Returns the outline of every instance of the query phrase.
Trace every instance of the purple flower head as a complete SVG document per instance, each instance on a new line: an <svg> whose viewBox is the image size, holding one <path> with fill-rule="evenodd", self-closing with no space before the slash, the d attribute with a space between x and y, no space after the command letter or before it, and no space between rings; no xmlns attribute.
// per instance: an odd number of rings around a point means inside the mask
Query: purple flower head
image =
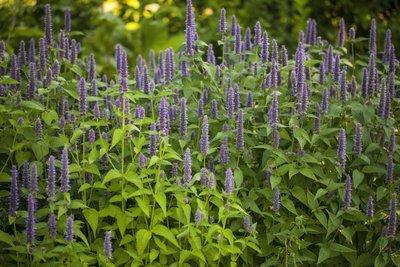
<svg viewBox="0 0 400 267"><path fill-rule="evenodd" d="M140 169L142 169L146 167L147 160L148 160L146 156L142 153L140 153L138 159L138 165Z"/></svg>
<svg viewBox="0 0 400 267"><path fill-rule="evenodd" d="M71 31L71 13L70 9L66 9L64 12L64 30L67 34L68 33Z"/></svg>
<svg viewBox="0 0 400 267"><path fill-rule="evenodd" d="M25 42L22 40L19 44L18 59L19 65L21 68L24 64L25 66L26 60L26 55Z"/></svg>
<svg viewBox="0 0 400 267"><path fill-rule="evenodd" d="M142 119L145 117L145 111L144 107L140 106L139 106L135 108L135 118Z"/></svg>
<svg viewBox="0 0 400 267"><path fill-rule="evenodd" d="M200 225L204 218L204 215L202 211L198 208L197 207L196 213L195 211L194 219L196 226Z"/></svg>
<svg viewBox="0 0 400 267"><path fill-rule="evenodd" d="M269 43L268 34L265 30L262 36L261 46L260 57L262 62L265 63L268 61L269 55Z"/></svg>
<svg viewBox="0 0 400 267"><path fill-rule="evenodd" d="M213 119L217 119L218 117L218 103L216 99L213 99L211 102L211 106L210 117Z"/></svg>
<svg viewBox="0 0 400 267"><path fill-rule="evenodd" d="M73 227L74 221L74 217L71 213L70 217L69 215L66 222L66 227L64 235L65 241L69 242L73 242L74 240L74 231Z"/></svg>
<svg viewBox="0 0 400 267"><path fill-rule="evenodd" d="M119 81L121 86L120 89L120 93L122 94L127 92L128 88L128 66L127 53L120 48L121 49L120 54L120 58L119 67L118 72L119 70Z"/></svg>
<svg viewBox="0 0 400 267"><path fill-rule="evenodd" d="M187 148L185 154L184 153L183 170L183 181L186 186L188 186L191 181L192 177L192 169L191 167L192 163L191 156L191 152L190 148Z"/></svg>
<svg viewBox="0 0 400 267"><path fill-rule="evenodd" d="M344 198L343 203L343 209L346 210L351 206L352 196L352 180L350 176L348 175L346 175L345 186Z"/></svg>
<svg viewBox="0 0 400 267"><path fill-rule="evenodd" d="M343 18L341 18L339 24L338 42L338 45L341 47L343 47L345 43L346 39L346 29L345 22Z"/></svg>
<svg viewBox="0 0 400 267"><path fill-rule="evenodd" d="M384 63L388 63L389 61L391 45L392 45L392 34L390 29L389 29L386 31L385 38L384 48L382 62Z"/></svg>
<svg viewBox="0 0 400 267"><path fill-rule="evenodd" d="M236 123L236 146L238 150L243 150L244 148L244 124L243 111L244 110L240 109L237 116Z"/></svg>
<svg viewBox="0 0 400 267"><path fill-rule="evenodd" d="M19 194L18 179L18 175L19 177L18 171L15 165L13 165L11 171L11 183L10 187L9 204L9 215L15 215L17 210L18 210L19 204Z"/></svg>
<svg viewBox="0 0 400 267"><path fill-rule="evenodd" d="M91 85L92 91L91 89L92 96L97 96L98 94L98 90L97 83L96 79L93 79L92 82L92 87Z"/></svg>
<svg viewBox="0 0 400 267"><path fill-rule="evenodd" d="M38 179L37 165L34 163L32 163L31 166L30 174L29 187L29 193L36 195L39 192Z"/></svg>
<svg viewBox="0 0 400 267"><path fill-rule="evenodd" d="M237 20L235 15L233 15L231 16L231 20L230 31L232 36L235 36L236 35L237 27Z"/></svg>
<svg viewBox="0 0 400 267"><path fill-rule="evenodd" d="M55 161L55 157L52 155L51 155L48 160L48 171L47 180L46 191L48 198L49 201L53 201L55 200L56 180L56 174Z"/></svg>
<svg viewBox="0 0 400 267"><path fill-rule="evenodd" d="M226 33L227 29L226 16L226 12L225 8L222 8L220 11L219 29L219 32L224 33Z"/></svg>
<svg viewBox="0 0 400 267"><path fill-rule="evenodd" d="M100 117L101 115L99 106L97 100L93 105L92 112L95 119L101 118Z"/></svg>
<svg viewBox="0 0 400 267"><path fill-rule="evenodd" d="M369 94L368 89L369 79L368 70L367 68L363 68L363 72L361 88L361 93L362 97L366 98Z"/></svg>
<svg viewBox="0 0 400 267"><path fill-rule="evenodd" d="M377 85L377 78L375 74L376 63L376 59L375 54L371 54L369 59L368 68L369 75L367 76L369 77L368 82L368 94L371 95L375 92Z"/></svg>
<svg viewBox="0 0 400 267"><path fill-rule="evenodd" d="M200 181L203 186L207 186L208 180L209 170L206 168L201 168L200 173Z"/></svg>
<svg viewBox="0 0 400 267"><path fill-rule="evenodd" d="M391 44L389 54L389 73L394 73L396 69L396 63L397 61L395 52L395 48L393 44Z"/></svg>
<svg viewBox="0 0 400 267"><path fill-rule="evenodd" d="M36 208L36 200L31 192L30 194L29 192L27 204L28 202L28 213L26 221L26 229L27 243L31 245L35 244L36 228L36 220L35 216Z"/></svg>
<svg viewBox="0 0 400 267"><path fill-rule="evenodd" d="M188 66L188 62L184 60L180 62L180 69L182 77L189 77L190 75L190 74Z"/></svg>
<svg viewBox="0 0 400 267"><path fill-rule="evenodd" d="M232 168L228 168L225 173L225 183L224 181L225 189L225 193L228 194L228 195L232 193L234 189L234 178L233 173L231 169Z"/></svg>
<svg viewBox="0 0 400 267"><path fill-rule="evenodd" d="M281 203L281 195L279 187L275 187L274 192L273 201L273 205L272 210L276 213L278 213L280 209Z"/></svg>
<svg viewBox="0 0 400 267"><path fill-rule="evenodd" d="M29 43L28 60L29 63L34 63L35 61L36 50L35 45L35 40L32 38L31 38ZM1 59L1 54L0 57Z"/></svg>
<svg viewBox="0 0 400 267"><path fill-rule="evenodd" d="M261 25L259 21L257 21L254 28L254 45L260 45L262 40L262 30Z"/></svg>
<svg viewBox="0 0 400 267"><path fill-rule="evenodd" d="M325 66L324 62L321 62L319 68L319 82L321 85L325 83Z"/></svg>
<svg viewBox="0 0 400 267"><path fill-rule="evenodd" d="M347 101L347 97L346 95L347 91L346 76L347 73L345 69L343 69L340 73L339 79L340 91L340 99L342 103L346 102Z"/></svg>
<svg viewBox="0 0 400 267"><path fill-rule="evenodd" d="M371 196L370 195L367 202L366 213L367 217L372 218L374 215L374 206L373 197Z"/></svg>
<svg viewBox="0 0 400 267"><path fill-rule="evenodd" d="M57 235L57 219L56 215L52 212L49 215L48 224L49 232L49 236L53 239L55 239Z"/></svg>
<svg viewBox="0 0 400 267"><path fill-rule="evenodd" d="M234 112L237 112L240 107L240 100L239 85L235 83L233 87L233 108Z"/></svg>
<svg viewBox="0 0 400 267"><path fill-rule="evenodd" d="M29 99L33 99L35 95L36 91L36 72L37 74L35 63L32 63L32 61L29 65L29 83L27 95Z"/></svg>
<svg viewBox="0 0 400 267"><path fill-rule="evenodd" d="M90 144L93 144L96 140L96 134L95 132L91 127L88 132L88 140Z"/></svg>
<svg viewBox="0 0 400 267"><path fill-rule="evenodd" d="M166 51L165 66L165 81L169 84L172 80L174 76L174 56L172 48L168 48Z"/></svg>
<svg viewBox="0 0 400 267"><path fill-rule="evenodd" d="M91 81L96 78L96 62L94 54L90 54L88 61L88 81Z"/></svg>
<svg viewBox="0 0 400 267"><path fill-rule="evenodd" d="M168 103L166 97L162 97L160 102L159 105L159 124L160 130L161 130L163 135L166 136L169 134L169 112Z"/></svg>
<svg viewBox="0 0 400 267"><path fill-rule="evenodd" d="M391 155L388 156L387 164L386 181L387 184L390 184L393 180L394 169L393 156Z"/></svg>
<svg viewBox="0 0 400 267"><path fill-rule="evenodd" d="M196 30L195 20L195 16L193 10L192 2L191 0L187 0L186 17L185 40L186 38L186 54L189 55L193 55L195 48Z"/></svg>
<svg viewBox="0 0 400 267"><path fill-rule="evenodd" d="M208 119L207 115L204 115L202 124L201 135L199 143L200 152L205 156L208 154L209 146L209 128Z"/></svg>
<svg viewBox="0 0 400 267"><path fill-rule="evenodd" d="M117 70L120 75L121 71L120 73L121 64L122 48L123 47L119 44L118 43L115 47L115 58Z"/></svg>
<svg viewBox="0 0 400 267"><path fill-rule="evenodd" d="M246 107L251 108L254 106L253 93L252 91L249 91L247 95L246 106Z"/></svg>
<svg viewBox="0 0 400 267"><path fill-rule="evenodd" d="M63 149L61 155L61 192L65 193L69 191L70 190L69 167L68 149L66 147L64 148Z"/></svg>
<svg viewBox="0 0 400 267"><path fill-rule="evenodd" d="M370 53L376 55L377 51L376 42L376 33L377 35L376 28L376 20L372 18L370 27L369 42L369 49Z"/></svg>
<svg viewBox="0 0 400 267"><path fill-rule="evenodd" d="M351 27L348 32L349 38L350 40L354 40L356 35L356 31L354 27Z"/></svg>
<svg viewBox="0 0 400 267"><path fill-rule="evenodd" d="M87 97L86 82L84 78L82 77L81 77L78 84L79 96L79 110L81 115L85 115L86 114L87 106Z"/></svg>
<svg viewBox="0 0 400 267"><path fill-rule="evenodd" d="M213 48L213 46L211 43L208 45L207 56L207 62L214 65L216 64L216 61Z"/></svg>
<svg viewBox="0 0 400 267"><path fill-rule="evenodd" d="M244 231L248 233L252 232L252 221L250 216L245 216L243 219L243 229L246 230Z"/></svg>
<svg viewBox="0 0 400 267"><path fill-rule="evenodd" d="M241 36L241 29L239 25L236 25L235 37L234 48L236 54L240 54L241 52L242 45Z"/></svg>
<svg viewBox="0 0 400 267"><path fill-rule="evenodd" d="M246 30L245 34L245 38L244 49L248 51L251 50L252 46L251 39L251 31L249 27L247 27Z"/></svg>
<svg viewBox="0 0 400 267"><path fill-rule="evenodd" d="M203 117L204 115L204 100L202 96L201 95L198 102L197 113L198 117Z"/></svg>
<svg viewBox="0 0 400 267"><path fill-rule="evenodd" d="M278 124L278 116L279 116L278 112L279 106L277 93L275 91L272 95L272 99L270 108L268 112L269 126L272 128L276 128Z"/></svg>
<svg viewBox="0 0 400 267"><path fill-rule="evenodd" d="M278 65L275 59L273 57L272 59L272 63L271 70L269 75L269 79L268 83L269 87L274 88L276 88L278 85Z"/></svg>
<svg viewBox="0 0 400 267"><path fill-rule="evenodd" d="M396 233L397 223L397 213L396 215L397 207L397 196L394 192L389 203L389 215L387 229L386 233L388 237L394 237Z"/></svg>
<svg viewBox="0 0 400 267"><path fill-rule="evenodd" d="M172 177L176 177L178 173L178 163L176 162L175 161L172 165L171 171L171 175Z"/></svg>
<svg viewBox="0 0 400 267"><path fill-rule="evenodd" d="M226 134L223 139L222 143L220 147L220 163L225 165L229 163L229 150L228 137Z"/></svg>
<svg viewBox="0 0 400 267"><path fill-rule="evenodd" d="M44 20L45 26L45 37L47 44L47 45L51 45L53 36L52 31L53 26L52 25L51 7L50 4L46 4L45 7L45 16Z"/></svg>
<svg viewBox="0 0 400 267"><path fill-rule="evenodd" d="M338 160L340 167L344 170L346 166L346 133L344 129L342 127L339 132L338 144L337 155Z"/></svg>
<svg viewBox="0 0 400 267"><path fill-rule="evenodd" d="M272 45L271 60L272 62L276 61L274 62L278 63L278 56L279 52L278 49L278 45L276 39L272 39Z"/></svg>
<svg viewBox="0 0 400 267"><path fill-rule="evenodd" d="M362 126L361 124L357 122L355 128L354 142L353 151L355 155L360 156L362 152L362 130L363 132Z"/></svg>
<svg viewBox="0 0 400 267"><path fill-rule="evenodd" d="M17 57L16 55L12 55L11 58L10 75L10 77L14 79L15 80L20 81L20 68Z"/></svg>
<svg viewBox="0 0 400 267"><path fill-rule="evenodd" d="M390 72L388 76L387 84L387 88L390 95L391 99L395 96L395 74L394 72Z"/></svg>
<svg viewBox="0 0 400 267"><path fill-rule="evenodd" d="M288 54L287 49L285 45L282 45L281 48L282 64L282 66L287 66L288 62Z"/></svg>
<svg viewBox="0 0 400 267"><path fill-rule="evenodd" d="M210 190L214 188L215 186L215 178L214 173L210 172L208 178L207 186Z"/></svg>
<svg viewBox="0 0 400 267"><path fill-rule="evenodd" d="M113 250L112 245L112 232L110 231L106 231L104 235L104 239L103 248L105 256L110 259L112 258L112 254Z"/></svg>

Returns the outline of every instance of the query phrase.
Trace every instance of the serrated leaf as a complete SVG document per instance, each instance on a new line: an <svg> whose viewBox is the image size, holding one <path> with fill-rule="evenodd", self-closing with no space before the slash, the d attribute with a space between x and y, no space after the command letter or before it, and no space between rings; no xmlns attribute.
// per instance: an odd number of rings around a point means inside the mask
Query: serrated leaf
<svg viewBox="0 0 400 267"><path fill-rule="evenodd" d="M99 214L98 213L95 209L91 209L92 208L88 209L84 209L82 212L86 220L90 226L93 232L94 236L96 236L96 234L98 223Z"/></svg>
<svg viewBox="0 0 400 267"><path fill-rule="evenodd" d="M113 134L112 143L110 149L112 148L121 141L124 137L124 131L121 129L115 129Z"/></svg>
<svg viewBox="0 0 400 267"><path fill-rule="evenodd" d="M163 212L165 217L167 216L167 210L166 206L167 202L166 196L164 192L163 192L160 191L155 194L155 199L156 201L160 206Z"/></svg>
<svg viewBox="0 0 400 267"><path fill-rule="evenodd" d="M180 247L175 237L175 236L170 229L169 229L165 226L160 224L156 224L152 229L152 232L155 234L163 237L173 244L177 247L180 248Z"/></svg>
<svg viewBox="0 0 400 267"><path fill-rule="evenodd" d="M113 169L111 169L105 176L102 183L104 184L114 179L122 177L122 175L119 170Z"/></svg>

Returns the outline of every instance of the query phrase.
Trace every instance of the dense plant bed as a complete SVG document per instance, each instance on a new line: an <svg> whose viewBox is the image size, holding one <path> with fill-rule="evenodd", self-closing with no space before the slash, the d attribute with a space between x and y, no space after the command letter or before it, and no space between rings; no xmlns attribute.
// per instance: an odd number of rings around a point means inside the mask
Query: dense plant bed
<svg viewBox="0 0 400 267"><path fill-rule="evenodd" d="M16 51L0 42L0 160L1 203L0 258L3 265L44 265L51 266L78 265L137 266L143 265L204 266L248 266L338 264L359 266L400 264L399 237L397 233L397 184L395 164L399 159L396 142L399 111L396 71L397 63L389 29L382 50L377 47L375 20L371 21L370 38L356 38L354 27L347 32L345 22L341 19L337 42L331 44L318 36L316 22L310 19L305 33L300 33L298 46L293 56L265 32L259 23L244 32L233 16L228 30L225 11L221 9L220 26L219 58L215 58L213 47L202 42L196 32L194 13L189 0L186 21L186 41L180 51L166 50L156 56L151 52L147 62L139 56L135 68L129 68L126 51L118 44L115 49L116 74L109 78L96 72L95 56L80 58L81 47L70 27L70 13L66 11L64 26L56 37L53 33L50 5L46 6L44 38L22 42ZM358 44L369 41L370 54L357 55Z"/></svg>

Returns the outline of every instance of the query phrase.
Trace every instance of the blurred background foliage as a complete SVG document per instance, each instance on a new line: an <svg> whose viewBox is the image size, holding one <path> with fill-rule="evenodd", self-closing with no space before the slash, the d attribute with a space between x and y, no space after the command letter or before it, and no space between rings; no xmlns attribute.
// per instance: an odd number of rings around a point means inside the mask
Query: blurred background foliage
<svg viewBox="0 0 400 267"><path fill-rule="evenodd" d="M48 3L52 4L54 26L57 30L63 26L63 12L68 7L72 12L72 27L75 37L83 43L83 54L96 53L99 71L107 73L113 71L112 64L115 44L120 43L124 45L128 51L132 64L140 53L146 57L150 49L157 51L170 47L177 49L181 46L184 40L185 0L63 0L51 1L29 0L0 0L0 39L6 40L11 46L16 48L19 41L42 36L44 4ZM297 41L299 31L305 28L308 16L316 19L318 26L318 34L329 40L336 40L339 18L343 17L346 21L347 27L356 26L357 30L357 36L367 36L369 31L369 24L372 17L377 18L380 45L383 45L383 38L386 28L390 27L393 32L393 43L399 43L400 36L400 1L380 0L337 0L333 1L321 0L193 0L198 30L201 39L206 42L215 42L218 35L217 31L220 7L226 7L229 23L231 15L235 13L243 29L246 25L252 28L258 19L262 25L278 42L286 44L292 53Z"/></svg>

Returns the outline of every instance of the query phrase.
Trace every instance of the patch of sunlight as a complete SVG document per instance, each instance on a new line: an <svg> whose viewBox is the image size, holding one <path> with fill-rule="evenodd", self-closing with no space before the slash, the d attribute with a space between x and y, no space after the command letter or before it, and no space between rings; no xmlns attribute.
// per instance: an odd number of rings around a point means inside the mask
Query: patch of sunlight
<svg viewBox="0 0 400 267"><path fill-rule="evenodd" d="M160 6L159 4L155 3L150 3L152 4L147 4L144 8L144 9L153 13L155 13L159 10Z"/></svg>
<svg viewBox="0 0 400 267"><path fill-rule="evenodd" d="M138 0L125 0L125 3L129 6L135 8L133 9L138 9L140 6L140 1Z"/></svg>
<svg viewBox="0 0 400 267"><path fill-rule="evenodd" d="M140 28L140 24L137 22L130 22L126 24L125 27L127 30L134 31L138 30Z"/></svg>
<svg viewBox="0 0 400 267"><path fill-rule="evenodd" d="M102 7L103 11L106 12L110 12L114 14L114 15L118 15L120 8L120 6L117 0L107 0L103 2Z"/></svg>
<svg viewBox="0 0 400 267"><path fill-rule="evenodd" d="M204 9L203 14L205 17L211 16L214 12L213 9L208 7L209 8Z"/></svg>

